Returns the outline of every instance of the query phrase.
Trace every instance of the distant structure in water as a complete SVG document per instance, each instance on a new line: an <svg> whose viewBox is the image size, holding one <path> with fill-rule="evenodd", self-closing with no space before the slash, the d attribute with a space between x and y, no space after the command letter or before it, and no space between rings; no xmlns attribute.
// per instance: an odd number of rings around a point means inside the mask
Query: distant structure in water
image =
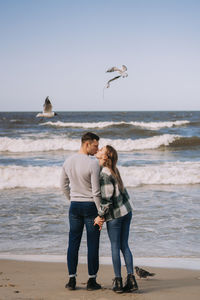
<svg viewBox="0 0 200 300"><path fill-rule="evenodd" d="M35 116L38 117L49 117L47 118L53 117L58 114L52 111L52 105L50 101L48 95L45 100L45 102L43 106L43 112L41 113L39 113Z"/></svg>

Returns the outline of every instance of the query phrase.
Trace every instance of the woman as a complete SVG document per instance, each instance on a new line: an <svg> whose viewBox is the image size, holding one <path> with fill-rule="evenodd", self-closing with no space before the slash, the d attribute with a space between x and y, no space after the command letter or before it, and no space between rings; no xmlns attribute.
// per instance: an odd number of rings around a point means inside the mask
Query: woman
<svg viewBox="0 0 200 300"><path fill-rule="evenodd" d="M128 243L129 230L132 216L132 209L129 200L129 196L124 186L119 172L116 166L118 158L116 150L112 146L108 145L99 150L96 155L102 168L100 174L100 178L101 196L102 198L98 216L95 220L95 224L98 224L101 231L103 220L107 221L106 222L108 235L111 243L112 257L113 265L115 276L113 284L113 291L118 293L125 292L132 292L138 290L138 286L134 274L132 253L129 248ZM120 250L122 251L127 269L127 280L125 285L123 288L121 273L121 267Z"/></svg>

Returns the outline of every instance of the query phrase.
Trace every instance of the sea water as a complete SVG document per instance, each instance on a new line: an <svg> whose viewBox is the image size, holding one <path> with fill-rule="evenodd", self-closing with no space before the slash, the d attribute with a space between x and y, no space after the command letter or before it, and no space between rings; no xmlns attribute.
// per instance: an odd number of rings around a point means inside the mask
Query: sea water
<svg viewBox="0 0 200 300"><path fill-rule="evenodd" d="M150 262L154 265L167 261L169 266L171 260L176 259L177 264L188 262L187 266L200 266L200 128L200 112L60 112L56 117L49 119L35 117L36 112L0 112L0 257L28 257L55 260L58 256L65 260L68 241L68 233L69 229L68 218L69 203L65 198L60 189L60 177L62 165L65 159L79 149L81 134L91 130L100 136L100 147L109 144L115 147L119 154L118 166L134 207L133 216L130 232L130 246L136 261ZM104 263L110 261L111 252L105 225L101 233L100 256ZM87 254L86 237L84 232L80 250L80 257L84 260Z"/></svg>

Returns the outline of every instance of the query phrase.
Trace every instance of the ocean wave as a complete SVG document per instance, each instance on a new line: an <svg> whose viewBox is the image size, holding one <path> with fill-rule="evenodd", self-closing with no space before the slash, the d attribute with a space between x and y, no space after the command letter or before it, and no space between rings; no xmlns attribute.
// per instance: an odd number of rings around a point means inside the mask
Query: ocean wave
<svg viewBox="0 0 200 300"><path fill-rule="evenodd" d="M49 121L49 122L42 123L39 125L48 125L56 127L66 127L83 128L89 128L87 129L94 128L103 128L115 125L119 125L126 124L126 123L122 121L123 122L85 122L81 123L77 122L60 122L62 121L53 122Z"/></svg>
<svg viewBox="0 0 200 300"><path fill-rule="evenodd" d="M21 124L25 123L24 120L18 119L12 119L8 122L17 124Z"/></svg>
<svg viewBox="0 0 200 300"><path fill-rule="evenodd" d="M61 167L32 167L34 166L25 167L13 165L11 166L0 166L0 189L7 189L20 187L33 188L58 188L59 186L59 180L61 171Z"/></svg>
<svg viewBox="0 0 200 300"><path fill-rule="evenodd" d="M80 140L76 139L62 138L45 138L41 139L23 138L11 138L3 137L5 138L0 138L0 152L38 152L53 151L62 150L75 151L79 149L80 145Z"/></svg>
<svg viewBox="0 0 200 300"><path fill-rule="evenodd" d="M155 122L132 122L134 121L128 122L123 121L117 122L110 121L106 122L79 122L65 122L59 121L55 122L49 121L50 122L41 123L40 125L59 127L65 127L84 128L89 128L87 129L96 128L102 128L114 126L128 125L150 130L158 130L162 128L170 128L176 126L180 126L185 125L191 123L187 120L184 120L180 121L175 121Z"/></svg>
<svg viewBox="0 0 200 300"><path fill-rule="evenodd" d="M168 162L157 165L145 165L141 166L119 167L120 172L126 186L129 187L134 187L142 185L167 185L200 184L200 162ZM46 189L51 188L59 188L60 186L61 167L52 166L50 167L46 167L32 166L26 167L11 165L9 166L0 166L0 189L25 188L42 188Z"/></svg>
<svg viewBox="0 0 200 300"><path fill-rule="evenodd" d="M148 138L142 138L134 140L130 139L124 139L126 140L118 139L114 140L108 139L101 139L103 145L109 144L113 146L118 151L125 152L129 152L137 150L144 150L157 149L163 146L168 146L176 140L181 138L181 136L177 135L164 134L164 135L150 137Z"/></svg>
<svg viewBox="0 0 200 300"><path fill-rule="evenodd" d="M121 174L124 179L125 184L130 187L134 186L145 185L169 185L200 184L200 162L167 162L162 164L156 165L148 165L133 167L121 167L120 170Z"/></svg>
<svg viewBox="0 0 200 300"><path fill-rule="evenodd" d="M3 137L5 138L0 137L0 152L32 152L55 151L61 150L70 151L77 151L80 146L80 139L73 139L64 137L62 138L54 138L50 139L46 138L42 139L20 138L11 138ZM100 139L100 146L104 145L109 144L116 148L117 151L128 152L136 150L156 149L162 146L168 146L176 140L181 138L181 136L175 135L166 134L159 136L155 136L148 138L142 138L134 140L130 139Z"/></svg>
<svg viewBox="0 0 200 300"><path fill-rule="evenodd" d="M174 140L170 145L171 147L186 148L190 148L194 146L200 146L200 138L196 136L192 137L182 137L179 139Z"/></svg>
<svg viewBox="0 0 200 300"><path fill-rule="evenodd" d="M158 149L162 147L191 148L192 146L196 146L200 145L200 137L183 137L179 135L164 134L164 135L155 136L147 138L142 138L133 140L131 139L108 139L104 138L100 139L100 147L109 144L116 148L117 151L124 152L130 152L135 150L139 150ZM77 151L80 147L80 139L73 139L65 137L56 138L54 134L53 138L42 138L38 139L30 138L14 138L0 137L0 152L34 152L57 151L61 150L68 151Z"/></svg>
<svg viewBox="0 0 200 300"><path fill-rule="evenodd" d="M184 120L180 121L176 120L178 121L173 121L157 122L129 122L134 126L140 127L152 130L158 130L162 128L169 128L179 126L185 125L191 123L187 120Z"/></svg>

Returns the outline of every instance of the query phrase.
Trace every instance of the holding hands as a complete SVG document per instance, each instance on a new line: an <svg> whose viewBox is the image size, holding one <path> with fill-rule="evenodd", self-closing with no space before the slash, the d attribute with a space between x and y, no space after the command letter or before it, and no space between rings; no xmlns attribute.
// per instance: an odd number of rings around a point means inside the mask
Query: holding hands
<svg viewBox="0 0 200 300"><path fill-rule="evenodd" d="M94 226L96 225L100 226L99 227L100 232L103 226L103 224L105 220L103 217L97 216L94 220Z"/></svg>

